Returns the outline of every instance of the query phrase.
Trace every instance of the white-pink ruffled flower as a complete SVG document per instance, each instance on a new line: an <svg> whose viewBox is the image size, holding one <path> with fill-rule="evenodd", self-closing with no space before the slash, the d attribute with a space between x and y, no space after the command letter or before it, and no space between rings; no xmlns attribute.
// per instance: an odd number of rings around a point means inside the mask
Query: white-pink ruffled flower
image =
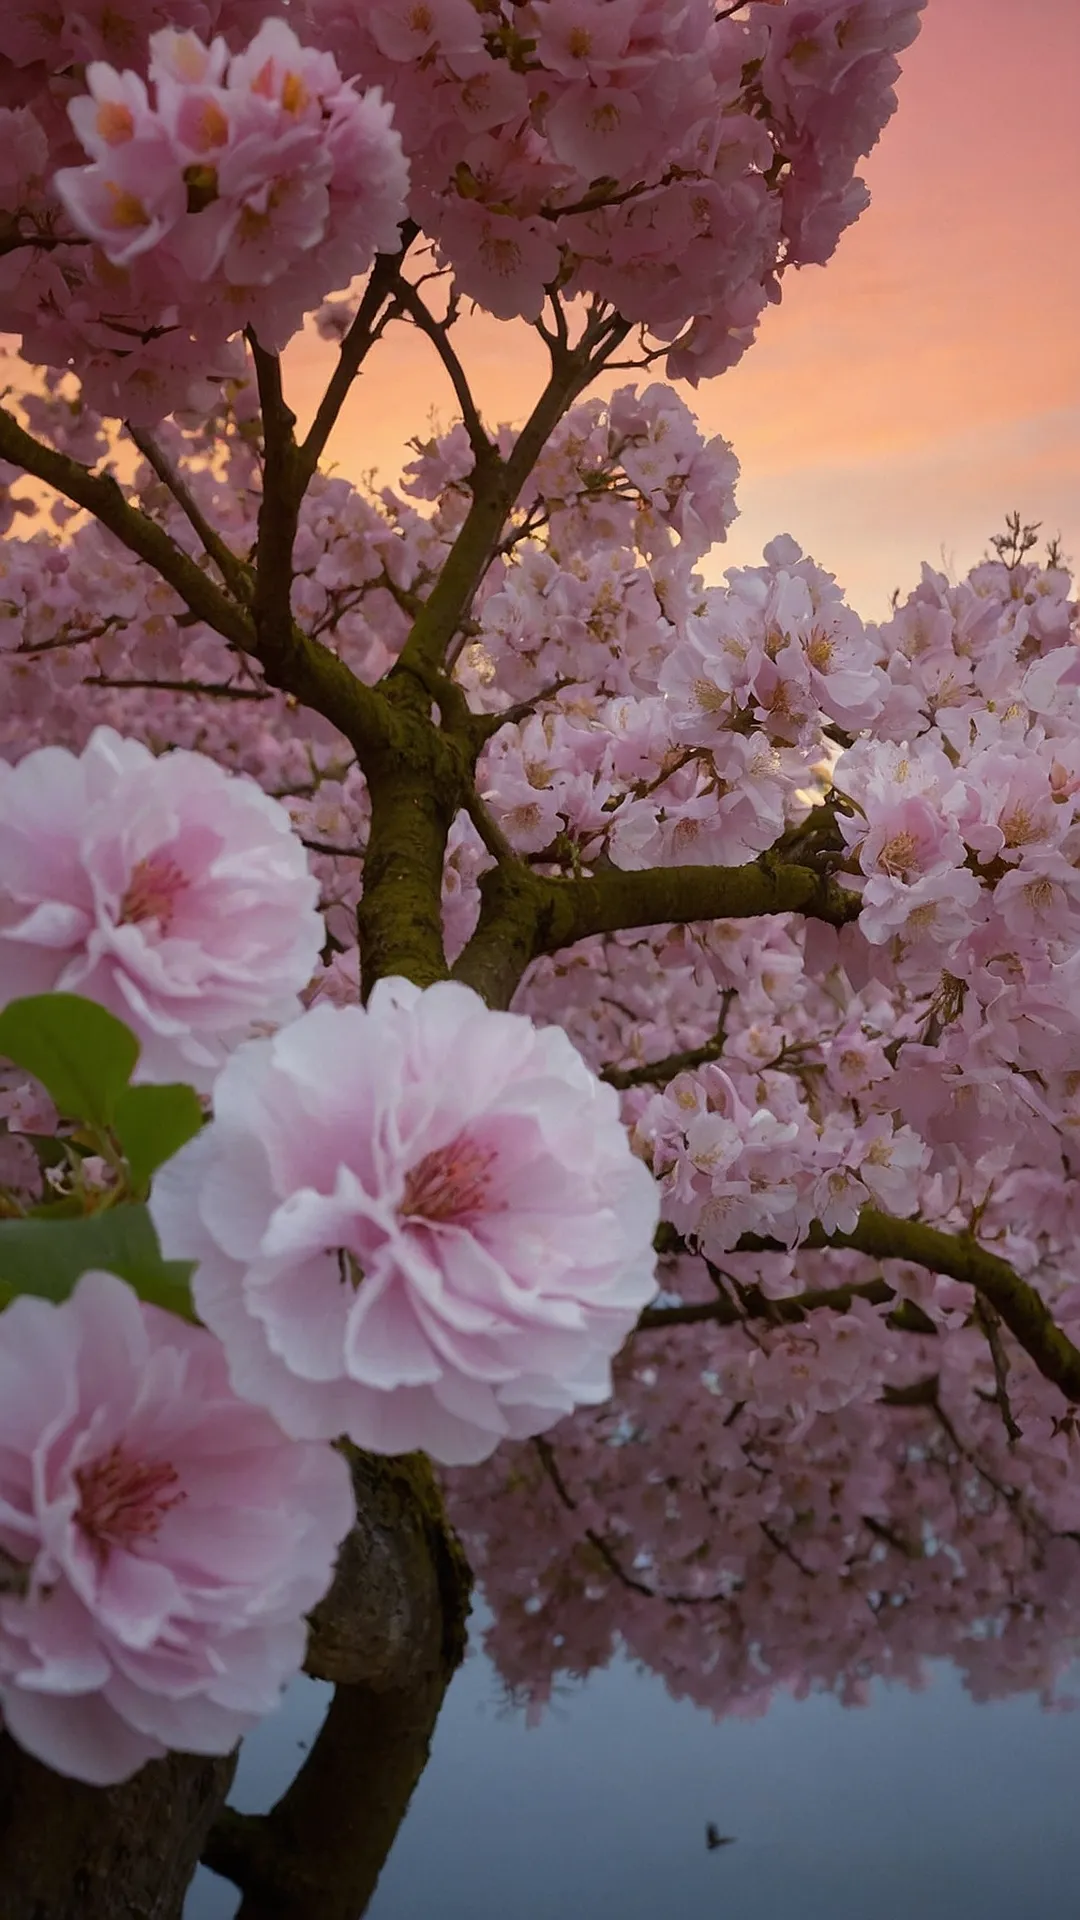
<svg viewBox="0 0 1080 1920"><path fill-rule="evenodd" d="M275 1037L240 1048L216 1082L214 1122L158 1176L151 1207L167 1253L200 1260L194 1284L200 1315L223 1341L236 1391L268 1407L288 1432L311 1438L347 1434L364 1447L389 1454L422 1447L444 1463L461 1464L486 1458L503 1438L539 1433L577 1405L600 1403L610 1395L610 1360L655 1291L653 1237L659 1211L655 1182L630 1149L614 1091L593 1077L563 1032L488 1009L473 991L449 982L422 991L401 979L379 982L366 1009L319 1004Z"/></svg>
<svg viewBox="0 0 1080 1920"><path fill-rule="evenodd" d="M0 1717L14 1740L54 1770L94 1784L116 1783L168 1749L223 1754L278 1702L282 1688L299 1670L306 1647L305 1615L330 1585L338 1544L353 1520L348 1466L332 1448L289 1440L263 1411L238 1400L229 1383L224 1355L213 1335L139 1301L129 1286L109 1273L86 1273L63 1305L21 1296L0 1317Z"/></svg>
<svg viewBox="0 0 1080 1920"><path fill-rule="evenodd" d="M182 1079L207 1089L228 1051L260 1024L278 1024L299 1012L299 994L312 977L324 938L314 878L286 810L248 779L229 774L204 755L178 750L156 758L141 744L99 727L80 756L52 746L29 753L14 768L0 761L0 1006L21 995L64 990L98 1001L131 1026L143 1045L136 1077L155 1081Z"/></svg>

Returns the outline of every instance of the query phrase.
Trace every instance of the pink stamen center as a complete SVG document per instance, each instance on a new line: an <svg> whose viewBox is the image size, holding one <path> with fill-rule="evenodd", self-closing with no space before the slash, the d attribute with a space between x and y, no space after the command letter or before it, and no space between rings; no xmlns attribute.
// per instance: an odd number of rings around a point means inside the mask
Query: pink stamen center
<svg viewBox="0 0 1080 1920"><path fill-rule="evenodd" d="M464 1138L460 1138L424 1156L407 1174L400 1212L402 1218L421 1218L431 1222L460 1221L487 1208L491 1171L496 1157L493 1149L479 1147Z"/></svg>
<svg viewBox="0 0 1080 1920"><path fill-rule="evenodd" d="M155 854L140 861L133 870L121 902L119 924L140 923L156 920L162 933L167 931L172 919L177 898L187 885L187 879L175 861L165 855Z"/></svg>
<svg viewBox="0 0 1080 1920"><path fill-rule="evenodd" d="M118 1443L107 1454L74 1474L81 1498L75 1520L97 1553L104 1558L113 1546L130 1550L135 1544L155 1539L165 1514L185 1498L184 1490L168 1491L177 1486L178 1474L168 1462L143 1463L126 1458Z"/></svg>

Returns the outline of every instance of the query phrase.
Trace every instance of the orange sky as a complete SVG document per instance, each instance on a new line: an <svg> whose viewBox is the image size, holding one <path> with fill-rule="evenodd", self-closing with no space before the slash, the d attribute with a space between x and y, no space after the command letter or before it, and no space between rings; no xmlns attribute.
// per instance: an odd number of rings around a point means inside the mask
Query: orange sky
<svg viewBox="0 0 1080 1920"><path fill-rule="evenodd" d="M922 558L962 570L973 562L1012 506L1064 537L1067 552L1080 554L1080 0L929 0L922 36L904 57L899 110L865 169L874 204L843 240L832 264L788 277L783 306L767 313L758 342L735 371L684 393L707 429L729 437L742 463L741 519L705 565L712 579L730 564L756 560L774 532L789 531L841 580L861 612L879 616L893 587L914 585ZM425 428L433 404L448 421L452 400L426 343L401 327L380 347L331 444L330 457L354 477L374 466L383 481L396 479L404 440ZM545 359L527 328L478 320L461 324L461 345L487 418L521 419ZM305 338L290 352L290 396L302 414L315 403L327 350Z"/></svg>

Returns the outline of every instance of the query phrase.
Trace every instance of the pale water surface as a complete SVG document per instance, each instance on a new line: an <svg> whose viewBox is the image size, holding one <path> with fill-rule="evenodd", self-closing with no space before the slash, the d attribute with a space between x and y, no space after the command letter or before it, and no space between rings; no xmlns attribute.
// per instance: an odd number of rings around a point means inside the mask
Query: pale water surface
<svg viewBox="0 0 1080 1920"><path fill-rule="evenodd" d="M510 1705L491 1663L476 1649L452 1684L436 1733L433 1754L368 1911L369 1920L773 1920L1067 1920L1080 1914L1080 1713L1044 1710L1031 1694L975 1705L949 1665L937 1664L923 1693L878 1681L868 1708L844 1708L832 1696L777 1697L763 1719L721 1721L669 1697L661 1680L622 1661L561 1693L537 1727ZM329 1689L304 1680L294 1687L280 1714L247 1741L231 1800L243 1810L264 1810L283 1789L319 1723ZM232 1920L238 1899L227 1885L201 1868L190 1894L184 1920ZM709 1822L734 1843L709 1850L705 1839ZM483 1612L474 1618L474 1644L482 1632Z"/></svg>

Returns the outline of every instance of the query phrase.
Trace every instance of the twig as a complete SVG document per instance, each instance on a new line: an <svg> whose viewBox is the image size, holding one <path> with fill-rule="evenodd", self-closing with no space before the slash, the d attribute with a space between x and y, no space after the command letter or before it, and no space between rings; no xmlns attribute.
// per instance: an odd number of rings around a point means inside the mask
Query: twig
<svg viewBox="0 0 1080 1920"><path fill-rule="evenodd" d="M996 1387L995 1399L1000 1411L1011 1444L1015 1444L1023 1436L1012 1412L1008 1389L1009 1360L1002 1341L998 1314L989 1301L980 1295L976 1297L975 1316L986 1338L993 1365Z"/></svg>
<svg viewBox="0 0 1080 1920"><path fill-rule="evenodd" d="M419 230L413 222L406 222L401 229L402 245L396 254L377 256L358 311L340 346L337 364L300 450L300 472L306 476L305 485L314 473L350 389L363 362L379 334L377 323L379 312L388 298L395 278Z"/></svg>
<svg viewBox="0 0 1080 1920"><path fill-rule="evenodd" d="M682 1072L692 1070L715 1061L722 1056L726 1039L726 1023L731 1004L737 996L735 989L725 989L722 995L722 1009L716 1032L711 1040L698 1047L671 1054L655 1061L624 1069L609 1067L602 1070L599 1077L619 1091L649 1084L665 1084Z"/></svg>
<svg viewBox="0 0 1080 1920"><path fill-rule="evenodd" d="M159 479L176 501L198 537L207 555L213 560L230 592L245 605L250 603L253 587L252 571L231 549L206 518L182 475L176 470L150 434L129 421L124 423L127 433Z"/></svg>
<svg viewBox="0 0 1080 1920"><path fill-rule="evenodd" d="M725 1593L695 1594L663 1592L634 1577L621 1564L609 1543L591 1527L585 1527L582 1534L619 1584L642 1597L672 1605L714 1605L735 1606L734 1596ZM568 1511L577 1513L577 1505L566 1486L550 1443L544 1437L536 1437L532 1443L561 1503Z"/></svg>
<svg viewBox="0 0 1080 1920"><path fill-rule="evenodd" d="M308 850L320 855L337 858L364 859L366 851L364 847L340 847L323 841L300 836L302 845Z"/></svg>
<svg viewBox="0 0 1080 1920"><path fill-rule="evenodd" d="M208 683L179 679L157 679L130 677L109 678L99 675L85 678L81 684L90 687L121 690L142 690L262 702L275 699L275 692L268 688L244 687L226 683Z"/></svg>
<svg viewBox="0 0 1080 1920"><path fill-rule="evenodd" d="M476 406L465 370L449 338L449 321L437 321L409 279L399 272L393 282L396 301L416 326L433 344L454 388L478 470L491 459L495 451L493 443L485 432Z"/></svg>

